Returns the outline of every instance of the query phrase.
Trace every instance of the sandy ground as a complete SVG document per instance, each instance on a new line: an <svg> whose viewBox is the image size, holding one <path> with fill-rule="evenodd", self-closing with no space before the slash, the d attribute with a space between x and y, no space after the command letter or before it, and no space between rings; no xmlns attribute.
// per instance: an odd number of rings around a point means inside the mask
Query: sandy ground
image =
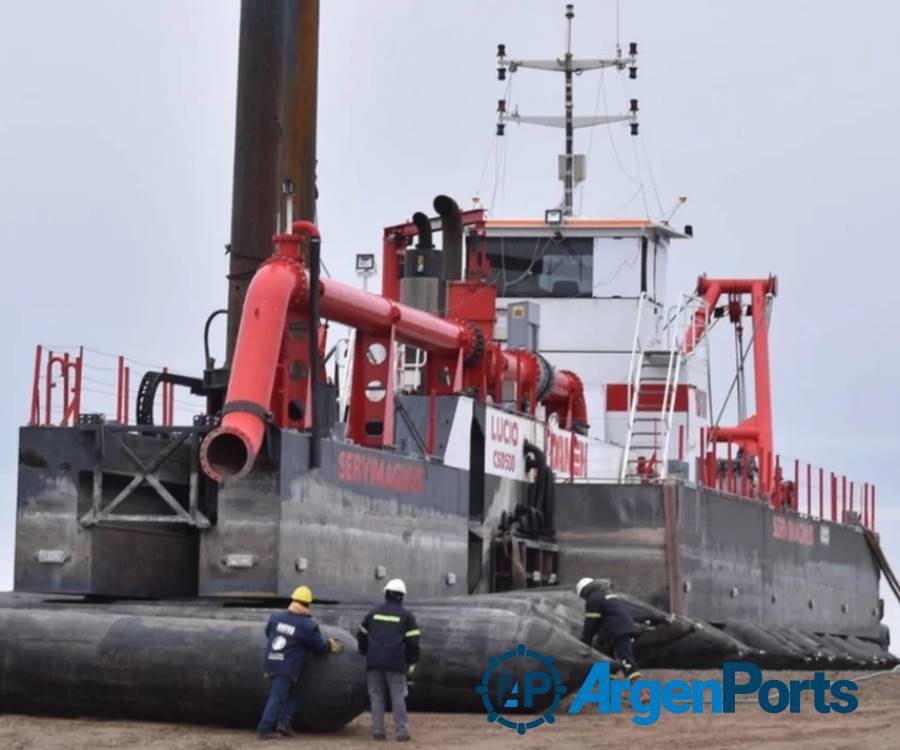
<svg viewBox="0 0 900 750"><path fill-rule="evenodd" d="M627 710L619 715L561 715L556 725L539 727L520 737L510 730L488 724L484 715L412 714L413 741L405 747L455 748L471 747L498 748L566 747L665 748L781 748L785 750L863 748L872 750L900 748L900 672L859 683L860 707L849 715L815 713L810 702L805 700L801 714L766 715L756 704L739 703L735 715L663 715L657 724L646 728L634 725ZM204 727L122 721L70 720L7 715L0 717L0 747L4 750L98 750L128 748L143 750L234 750L264 747L274 748L297 747L333 750L376 747L370 739L368 714L361 716L338 733L330 735L301 735L293 739L259 743L252 732ZM779 679L802 678L806 675L777 673ZM654 676L689 677L683 673L658 673Z"/></svg>

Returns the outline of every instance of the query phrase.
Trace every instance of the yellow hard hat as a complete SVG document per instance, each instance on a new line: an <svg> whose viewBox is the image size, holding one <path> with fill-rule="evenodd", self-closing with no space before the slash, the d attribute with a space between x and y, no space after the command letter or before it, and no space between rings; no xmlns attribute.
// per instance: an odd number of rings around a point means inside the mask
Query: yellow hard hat
<svg viewBox="0 0 900 750"><path fill-rule="evenodd" d="M296 588L293 592L291 598L293 600L305 604L311 604L313 599L313 594L309 587L304 585Z"/></svg>

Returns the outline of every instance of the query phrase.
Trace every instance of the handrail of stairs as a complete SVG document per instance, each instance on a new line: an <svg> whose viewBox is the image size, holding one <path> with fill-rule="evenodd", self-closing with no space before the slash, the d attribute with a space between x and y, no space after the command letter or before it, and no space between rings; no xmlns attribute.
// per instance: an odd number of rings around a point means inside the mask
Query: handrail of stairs
<svg viewBox="0 0 900 750"><path fill-rule="evenodd" d="M620 474L620 481L625 482L627 474L630 449L632 440L639 393L643 350L640 340L643 307L648 296L646 292L642 292L638 300L636 319L632 351L629 367L628 378L629 415L628 424Z"/></svg>

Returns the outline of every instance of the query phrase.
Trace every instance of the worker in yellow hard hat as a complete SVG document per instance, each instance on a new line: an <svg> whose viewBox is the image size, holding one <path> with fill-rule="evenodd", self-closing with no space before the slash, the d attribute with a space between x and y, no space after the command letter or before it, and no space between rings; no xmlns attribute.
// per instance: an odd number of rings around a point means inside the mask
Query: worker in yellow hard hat
<svg viewBox="0 0 900 750"><path fill-rule="evenodd" d="M297 707L297 693L298 681L307 651L322 654L326 653L339 654L344 649L337 639L325 639L311 613L313 594L308 586L300 586L293 591L290 604L286 611L276 612L270 616L266 626L267 641L264 671L272 683L268 699L257 730L257 737L262 740L294 735L291 725Z"/></svg>

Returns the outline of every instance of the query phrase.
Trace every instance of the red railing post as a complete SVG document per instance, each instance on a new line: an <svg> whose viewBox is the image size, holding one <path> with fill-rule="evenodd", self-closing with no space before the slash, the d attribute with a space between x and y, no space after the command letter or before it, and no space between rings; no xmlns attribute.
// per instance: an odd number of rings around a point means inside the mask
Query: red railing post
<svg viewBox="0 0 900 750"><path fill-rule="evenodd" d="M868 528L868 483L864 483L863 487L862 504L862 521L863 527Z"/></svg>
<svg viewBox="0 0 900 750"><path fill-rule="evenodd" d="M126 366L124 369L123 392L122 410L123 418L123 424L128 424L129 422L130 383L130 367Z"/></svg>
<svg viewBox="0 0 900 750"><path fill-rule="evenodd" d="M684 462L684 432L685 430L684 425L679 425L678 452L679 459L678 457L679 462Z"/></svg>
<svg viewBox="0 0 900 750"><path fill-rule="evenodd" d="M847 479L846 475L842 475L842 479L841 483L842 487L841 492L841 514L840 523L846 523L847 501Z"/></svg>
<svg viewBox="0 0 900 750"><path fill-rule="evenodd" d="M851 480L850 484L849 505L849 511L852 513L854 510L854 494L855 482Z"/></svg>
<svg viewBox="0 0 900 750"><path fill-rule="evenodd" d="M821 466L819 469L819 517L820 519L824 518L824 470Z"/></svg>
<svg viewBox="0 0 900 750"><path fill-rule="evenodd" d="M807 516L811 517L812 513L812 469L811 464L807 463L806 479L807 491Z"/></svg>
<svg viewBox="0 0 900 750"><path fill-rule="evenodd" d="M48 357L45 374L45 425L50 426L52 423L52 390L54 387L52 372L53 364L56 358L52 350L48 352Z"/></svg>
<svg viewBox="0 0 900 750"><path fill-rule="evenodd" d="M69 400L70 396L69 385L69 354L67 352L63 354L61 367L62 377L63 405L60 426L67 425L67 417L69 409Z"/></svg>
<svg viewBox="0 0 900 750"><path fill-rule="evenodd" d="M162 394L161 425L167 426L169 401L169 394L168 383L164 382L163 381ZM167 367L164 367L162 371L164 375L168 373Z"/></svg>
<svg viewBox="0 0 900 750"><path fill-rule="evenodd" d="M872 484L870 494L870 507L871 505L870 514L870 528L874 533L875 527L875 486Z"/></svg>
<svg viewBox="0 0 900 750"><path fill-rule="evenodd" d="M30 420L29 425L36 426L40 425L40 374L42 358L42 346L37 344L35 354L34 375L32 393L32 399Z"/></svg>
<svg viewBox="0 0 900 750"><path fill-rule="evenodd" d="M793 503L792 507L799 513L799 492L800 488L799 481L799 459L794 459L794 485L792 503Z"/></svg>
<svg viewBox="0 0 900 750"><path fill-rule="evenodd" d="M124 356L119 355L117 359L117 389L116 420L118 424L123 424L123 396L124 374L125 365L124 364Z"/></svg>
<svg viewBox="0 0 900 750"><path fill-rule="evenodd" d="M833 471L831 474L831 521L837 521L837 478Z"/></svg>
<svg viewBox="0 0 900 750"><path fill-rule="evenodd" d="M74 364L75 370L75 377L73 397L71 405L71 410L72 424L77 425L80 415L80 404L82 384L83 352L83 347L79 347L79 352Z"/></svg>

